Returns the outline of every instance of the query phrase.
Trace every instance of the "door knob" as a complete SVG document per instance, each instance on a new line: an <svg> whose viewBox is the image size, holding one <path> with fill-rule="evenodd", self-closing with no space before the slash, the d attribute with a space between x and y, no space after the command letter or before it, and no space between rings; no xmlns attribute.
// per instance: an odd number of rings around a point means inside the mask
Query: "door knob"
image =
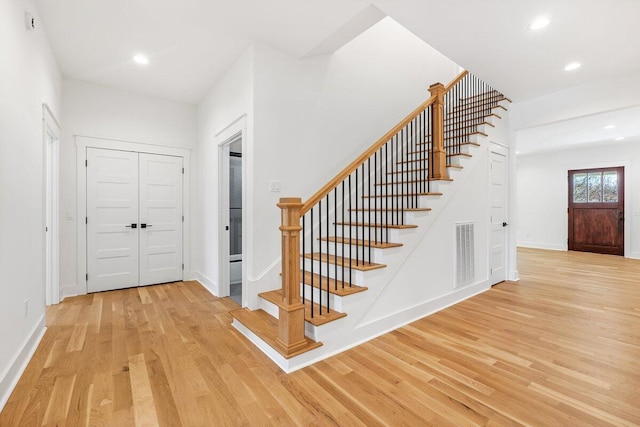
<svg viewBox="0 0 640 427"><path fill-rule="evenodd" d="M125 227L134 229L137 228L137 224L135 223L130 224L132 225L126 225Z"/></svg>
<svg viewBox="0 0 640 427"><path fill-rule="evenodd" d="M508 223L507 222L503 222L502 225L504 227L508 226Z"/></svg>

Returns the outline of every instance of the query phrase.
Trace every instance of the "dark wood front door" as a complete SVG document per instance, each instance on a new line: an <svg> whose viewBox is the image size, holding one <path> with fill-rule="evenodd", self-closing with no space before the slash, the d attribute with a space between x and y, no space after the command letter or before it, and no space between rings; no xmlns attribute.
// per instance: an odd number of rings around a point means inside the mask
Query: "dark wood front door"
<svg viewBox="0 0 640 427"><path fill-rule="evenodd" d="M624 255L624 167L569 171L568 250L618 255Z"/></svg>

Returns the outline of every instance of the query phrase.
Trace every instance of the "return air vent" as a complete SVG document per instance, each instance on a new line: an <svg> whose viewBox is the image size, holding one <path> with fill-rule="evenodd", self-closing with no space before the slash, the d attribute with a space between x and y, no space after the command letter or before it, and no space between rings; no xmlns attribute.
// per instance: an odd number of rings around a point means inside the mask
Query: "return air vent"
<svg viewBox="0 0 640 427"><path fill-rule="evenodd" d="M474 281L475 277L474 252L474 223L456 223L456 270L455 287L466 285Z"/></svg>

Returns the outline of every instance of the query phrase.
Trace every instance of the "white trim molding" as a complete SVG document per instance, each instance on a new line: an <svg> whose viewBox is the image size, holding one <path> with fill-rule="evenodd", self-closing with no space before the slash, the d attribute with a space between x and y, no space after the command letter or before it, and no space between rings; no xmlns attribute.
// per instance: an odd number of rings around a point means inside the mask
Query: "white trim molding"
<svg viewBox="0 0 640 427"><path fill-rule="evenodd" d="M86 191L87 187L86 176L86 148L97 148L182 157L184 170L183 181L183 212L184 216L183 231L183 260L184 266L183 281L192 277L191 267L190 240L190 225L191 221L190 200L191 150L188 149L143 143L95 137L79 135L75 135L76 146L77 198L77 294L82 295L87 293L86 277L87 273L87 262L86 243L87 239L86 222L81 220L87 216Z"/></svg>
<svg viewBox="0 0 640 427"><path fill-rule="evenodd" d="M35 352L46 331L45 320L45 315L43 314L22 348L7 370L0 377L0 412L1 412Z"/></svg>

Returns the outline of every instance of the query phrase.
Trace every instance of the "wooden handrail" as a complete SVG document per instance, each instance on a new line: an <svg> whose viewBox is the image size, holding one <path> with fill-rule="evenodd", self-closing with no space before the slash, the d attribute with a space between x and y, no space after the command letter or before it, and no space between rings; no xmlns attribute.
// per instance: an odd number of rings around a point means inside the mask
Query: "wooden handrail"
<svg viewBox="0 0 640 427"><path fill-rule="evenodd" d="M375 143L346 167L304 203L300 212L301 216L305 214L357 169L358 167L370 157L381 147L408 124L420 113L432 104L436 98L432 96L414 110L404 119L384 135ZM458 75L451 83L445 87L445 93L469 73L465 70Z"/></svg>
<svg viewBox="0 0 640 427"><path fill-rule="evenodd" d="M453 87L469 73L466 69L465 71L461 72L457 77L446 86L445 87L445 93L447 92Z"/></svg>
<svg viewBox="0 0 640 427"><path fill-rule="evenodd" d="M358 168L361 164L374 154L377 150L385 144L396 134L415 118L419 113L423 111L434 102L435 97L431 97L415 109L404 119L390 130L375 143L352 162L304 203L301 212L301 216L306 213Z"/></svg>

